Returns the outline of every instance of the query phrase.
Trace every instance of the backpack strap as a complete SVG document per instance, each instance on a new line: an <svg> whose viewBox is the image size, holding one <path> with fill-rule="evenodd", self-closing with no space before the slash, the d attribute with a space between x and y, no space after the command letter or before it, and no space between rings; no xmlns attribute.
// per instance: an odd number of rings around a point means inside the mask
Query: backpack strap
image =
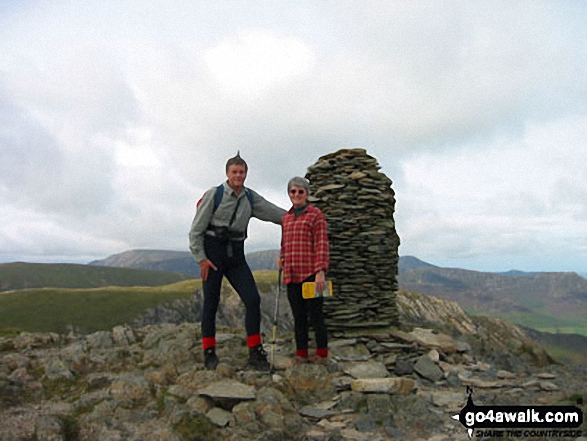
<svg viewBox="0 0 587 441"><path fill-rule="evenodd" d="M222 201L224 189L224 185L220 183L220 185L216 187L216 191L215 193L214 200L213 213L215 213L221 202Z"/></svg>
<svg viewBox="0 0 587 441"><path fill-rule="evenodd" d="M224 188L224 184L221 184L216 187L214 198L213 213L215 213L219 206L222 200L223 196ZM254 205L254 198L251 190L245 187L245 193L252 209ZM197 202L197 207L199 207L202 201L203 197Z"/></svg>
<svg viewBox="0 0 587 441"><path fill-rule="evenodd" d="M252 210L254 206L254 200L252 192L250 189L245 187L245 193L248 199Z"/></svg>

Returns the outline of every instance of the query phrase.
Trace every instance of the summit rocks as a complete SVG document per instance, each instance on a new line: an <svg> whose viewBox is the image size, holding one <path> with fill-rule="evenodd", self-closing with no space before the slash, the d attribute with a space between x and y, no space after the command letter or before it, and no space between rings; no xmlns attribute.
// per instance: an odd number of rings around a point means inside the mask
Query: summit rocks
<svg viewBox="0 0 587 441"><path fill-rule="evenodd" d="M315 440L326 441L435 440L467 440L465 428L451 418L466 404L466 387L473 386L476 404L575 404L577 395L586 396L587 371L584 367L552 364L547 354L514 326L470 317L471 333L439 328L424 320L426 297L397 293L409 314L402 316L403 328L358 333L331 340L329 364L294 364L293 335L283 332L277 344L275 370L272 374L247 369L246 335L228 328L218 335L220 363L215 371L204 370L198 323L164 324L132 328L125 326L89 335L29 334L0 337L0 441L51 440L67 441L150 440ZM443 309L436 304L439 315L455 309L453 304Z"/></svg>

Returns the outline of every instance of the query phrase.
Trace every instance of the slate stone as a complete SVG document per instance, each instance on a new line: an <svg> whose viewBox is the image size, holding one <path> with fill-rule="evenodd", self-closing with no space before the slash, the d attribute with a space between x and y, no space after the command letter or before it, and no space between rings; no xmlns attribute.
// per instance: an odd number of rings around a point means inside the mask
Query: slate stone
<svg viewBox="0 0 587 441"><path fill-rule="evenodd" d="M213 399L249 400L255 399L255 388L241 383L234 380L225 380L223 381L216 382L204 388L198 390L198 394L201 395L208 396Z"/></svg>
<svg viewBox="0 0 587 441"><path fill-rule="evenodd" d="M400 376L411 375L413 372L413 367L414 363L407 360L402 359L398 359L397 361L396 359L395 367L394 371L395 375Z"/></svg>
<svg viewBox="0 0 587 441"><path fill-rule="evenodd" d="M330 410L314 406L305 406L298 412L303 416L318 419L322 419L330 417L336 414Z"/></svg>
<svg viewBox="0 0 587 441"><path fill-rule="evenodd" d="M354 423L356 429L360 432L374 432L378 429L379 425L377 420L373 415L365 414L356 419Z"/></svg>
<svg viewBox="0 0 587 441"><path fill-rule="evenodd" d="M357 363L346 366L343 370L346 374L350 375L355 378L359 379L364 378L384 378L389 376L389 373L386 367L383 363L373 362L367 363Z"/></svg>
<svg viewBox="0 0 587 441"><path fill-rule="evenodd" d="M414 389L415 383L413 379L396 377L390 378L380 378L358 379L351 381L351 389L356 392L375 393L390 393L402 395L407 395Z"/></svg>
<svg viewBox="0 0 587 441"><path fill-rule="evenodd" d="M370 352L364 344L358 344L353 346L333 347L331 345L331 351L333 356L342 361L365 361L370 360L371 356Z"/></svg>
<svg viewBox="0 0 587 441"><path fill-rule="evenodd" d="M555 384L552 382L545 381L541 381L540 384L540 386L541 390L550 391L554 391L559 390L559 387Z"/></svg>
<svg viewBox="0 0 587 441"><path fill-rule="evenodd" d="M418 358L414 366L414 371L418 373L421 376L432 381L438 381L444 378L444 374L442 370L432 361L428 355L425 355Z"/></svg>
<svg viewBox="0 0 587 441"><path fill-rule="evenodd" d="M459 388L460 388L462 383L459 376L457 372L453 371L452 371L447 374L446 379L446 383L448 387Z"/></svg>
<svg viewBox="0 0 587 441"><path fill-rule="evenodd" d="M234 425L235 421L235 417L232 413L217 407L212 408L206 415L210 421L214 424L219 427L225 427L230 425Z"/></svg>
<svg viewBox="0 0 587 441"><path fill-rule="evenodd" d="M410 332L408 333L400 331L395 331L394 334L397 337L409 342L416 343L424 347L433 349L437 348L446 354L451 354L457 352L457 343L453 338L448 335L434 331L430 329L419 328L415 328Z"/></svg>

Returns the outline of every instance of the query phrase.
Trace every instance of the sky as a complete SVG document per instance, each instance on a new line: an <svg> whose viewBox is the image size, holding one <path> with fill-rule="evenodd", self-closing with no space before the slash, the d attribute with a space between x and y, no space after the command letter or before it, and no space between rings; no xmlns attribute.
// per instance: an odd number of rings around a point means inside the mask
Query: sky
<svg viewBox="0 0 587 441"><path fill-rule="evenodd" d="M23 261L84 263L130 249L188 250L188 234L196 203L204 191L223 181L225 161L239 151L250 167L246 184L284 209L290 206L285 187L290 177L303 175L320 156L345 148L363 148L378 161L396 193L396 228L401 240L399 255L411 255L436 265L484 271L587 271L587 4L583 1L344 1L228 1L8 0L0 3L0 262ZM280 227L252 219L246 251L279 248Z"/></svg>

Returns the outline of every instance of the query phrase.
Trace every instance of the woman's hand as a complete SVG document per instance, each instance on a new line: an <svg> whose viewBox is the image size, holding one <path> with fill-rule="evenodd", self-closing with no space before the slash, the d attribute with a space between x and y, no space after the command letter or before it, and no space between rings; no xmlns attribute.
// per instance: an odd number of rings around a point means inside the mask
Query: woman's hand
<svg viewBox="0 0 587 441"><path fill-rule="evenodd" d="M315 281L315 292L323 292L326 286L325 279L325 273L324 271L320 271L316 274Z"/></svg>
<svg viewBox="0 0 587 441"><path fill-rule="evenodd" d="M210 268L214 269L212 270L217 270L217 267L208 259L206 259L199 262L200 268L201 277L203 281L206 281L208 277Z"/></svg>

